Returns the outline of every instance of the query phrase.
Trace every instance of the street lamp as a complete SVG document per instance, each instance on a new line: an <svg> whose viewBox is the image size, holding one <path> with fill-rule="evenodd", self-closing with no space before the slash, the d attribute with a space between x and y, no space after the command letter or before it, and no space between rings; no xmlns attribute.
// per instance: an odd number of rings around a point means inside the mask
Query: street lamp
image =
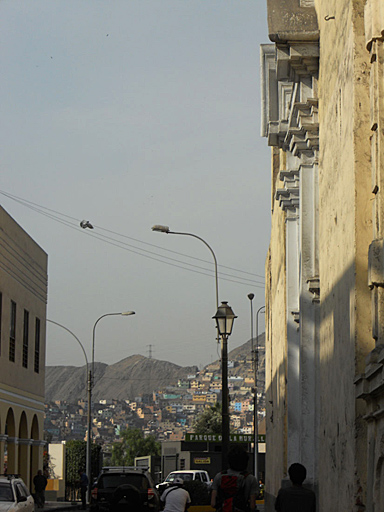
<svg viewBox="0 0 384 512"><path fill-rule="evenodd" d="M228 365L227 342L227 337L231 334L233 325L234 318L238 318L233 313L232 309L224 301L219 308L218 287L218 269L216 256L213 250L207 242L202 238L194 234L187 232L172 232L168 226L160 225L153 225L152 231L170 234L189 236L196 238L205 244L210 251L214 259L216 292L216 306L217 312L215 316L217 327L217 342L219 342L221 335L222 382L222 462L223 470L227 465L227 454L229 446L229 425L228 402Z"/></svg>
<svg viewBox="0 0 384 512"><path fill-rule="evenodd" d="M232 332L234 320L237 317L227 302L222 302L217 311L215 316L213 317L216 321L218 332L222 340L221 350L222 368L222 468L227 470L227 458L229 447L229 406L228 377L228 354L227 341Z"/></svg>
<svg viewBox="0 0 384 512"><path fill-rule="evenodd" d="M80 346L84 355L86 363L86 367L88 371L88 359L83 345L77 336L65 326L55 321L48 319L46 319L46 321L56 325L64 329L72 335L76 340Z"/></svg>
<svg viewBox="0 0 384 512"><path fill-rule="evenodd" d="M258 436L257 413L257 393L256 384L255 382L254 395L254 419L253 423L254 429L254 462L253 467L255 476L257 477L257 470L258 448ZM251 321L251 351L253 363L253 369L255 372L255 352L254 348L253 327L253 305L254 293L247 294L250 301L251 317L250 315Z"/></svg>
<svg viewBox="0 0 384 512"><path fill-rule="evenodd" d="M92 427L92 393L94 374L94 355L95 341L96 327L99 321L103 318L109 316L128 316L136 314L134 311L125 311L127 312L108 313L101 316L97 319L93 327L92 348L92 361L91 368L88 373L89 373L88 382L88 394L89 398L87 422L88 422L87 450L86 459L86 472L88 479L89 484L88 487L88 502L90 498L91 484L91 449Z"/></svg>
<svg viewBox="0 0 384 512"><path fill-rule="evenodd" d="M90 419L89 412L91 408L91 371L89 367L88 359L83 345L76 335L73 332L63 325L59 323L49 319L46 321L58 326L62 328L72 335L76 340L79 344L83 352L85 359L86 363L87 383L87 392L88 396L87 400L88 410L88 423L87 444L86 448L87 454L87 458L86 462L87 466L87 474L90 479L90 475L88 472L88 453L90 453Z"/></svg>
<svg viewBox="0 0 384 512"><path fill-rule="evenodd" d="M255 423L254 434L254 473L259 483L258 468L258 399L257 395L258 387L257 377L258 367L258 319L259 313L264 309L265 311L265 306L261 306L257 311L256 316L256 345L254 351L254 377L255 383L254 406Z"/></svg>
<svg viewBox="0 0 384 512"><path fill-rule="evenodd" d="M170 231L170 228L168 226L158 225L154 225L151 229L156 232L160 232L162 233L179 235L190 236L196 238L205 244L210 251L212 255L214 260L215 272L216 296L216 310L219 306L218 291L218 275L217 260L215 254L213 250L207 242L202 238L194 234L186 232L178 232Z"/></svg>

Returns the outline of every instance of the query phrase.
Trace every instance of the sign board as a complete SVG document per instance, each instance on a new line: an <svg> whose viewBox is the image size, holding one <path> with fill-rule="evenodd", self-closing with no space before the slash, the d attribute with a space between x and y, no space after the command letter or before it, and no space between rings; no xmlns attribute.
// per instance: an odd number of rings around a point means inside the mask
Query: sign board
<svg viewBox="0 0 384 512"><path fill-rule="evenodd" d="M211 458L209 457L197 457L193 459L195 465L196 464L210 464L211 462Z"/></svg>
<svg viewBox="0 0 384 512"><path fill-rule="evenodd" d="M222 442L222 434L209 434L189 433L185 433L185 441L190 442ZM233 443L239 442L240 443L254 443L254 438L253 434L230 434L230 442ZM265 443L265 434L258 434L258 443Z"/></svg>

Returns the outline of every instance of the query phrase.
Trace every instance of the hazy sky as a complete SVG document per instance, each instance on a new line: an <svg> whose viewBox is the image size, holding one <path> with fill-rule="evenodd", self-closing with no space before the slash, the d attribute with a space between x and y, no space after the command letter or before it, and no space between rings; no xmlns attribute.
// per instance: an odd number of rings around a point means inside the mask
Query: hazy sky
<svg viewBox="0 0 384 512"><path fill-rule="evenodd" d="M260 138L260 103L259 44L268 42L265 0L4 0L0 3L1 127L1 204L49 255L48 317L72 330L83 343L90 357L93 325L102 314L134 309L136 316L103 318L96 328L96 361L112 363L134 354L148 355L182 365L204 365L218 357L214 319L216 306L212 256L204 244L193 238L151 232L151 225L168 224L173 230L191 232L205 239L215 251L219 267L219 299L228 301L237 316L228 349L241 345L250 338L250 304L247 293L254 292L254 311L264 304L264 268L270 229L270 152L265 139ZM47 364L83 365L84 357L75 339L57 326L47 325ZM80 229L79 222L84 218L94 225L94 231Z"/></svg>

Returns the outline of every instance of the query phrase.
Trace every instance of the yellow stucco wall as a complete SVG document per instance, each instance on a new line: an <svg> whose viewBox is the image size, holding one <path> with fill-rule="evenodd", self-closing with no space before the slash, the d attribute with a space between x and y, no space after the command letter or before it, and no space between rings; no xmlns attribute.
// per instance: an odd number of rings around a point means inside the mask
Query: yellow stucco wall
<svg viewBox="0 0 384 512"><path fill-rule="evenodd" d="M320 32L319 107L320 136L319 173L319 258L321 297L320 342L319 348L320 362L321 410L319 480L321 484L319 496L321 510L350 510L364 496L366 445L366 426L361 417L364 411L364 403L355 400L354 377L364 366L365 357L372 348L370 332L370 296L367 284L368 250L372 236L371 213L370 133L369 118L369 83L368 62L364 42L364 1L340 0L322 0L316 2Z"/></svg>
<svg viewBox="0 0 384 512"><path fill-rule="evenodd" d="M17 223L0 206L0 288L1 300L0 381L0 473L4 471L6 457L8 473L20 473L26 484L31 488L31 481L38 469L42 469L44 443L43 438L44 410L45 351L45 332L47 289L47 255ZM10 358L11 301L16 304L15 341L14 358ZM28 314L28 330L24 326L26 310ZM39 336L36 337L36 322L40 327ZM39 338L39 350L36 352L36 338ZM28 344L24 336L24 332L28 332ZM23 350L23 345L29 349Z"/></svg>
<svg viewBox="0 0 384 512"><path fill-rule="evenodd" d="M287 348L286 331L286 293L285 270L285 214L274 198L276 189L281 186L278 174L279 170L285 169L285 154L280 150L272 147L272 154L271 181L272 185L271 196L272 211L271 238L266 264L266 400L269 405L266 426L267 443L266 448L266 489L275 496L281 484L279 472L268 471L268 467L286 467L286 420L285 415L286 381L286 364L285 366Z"/></svg>

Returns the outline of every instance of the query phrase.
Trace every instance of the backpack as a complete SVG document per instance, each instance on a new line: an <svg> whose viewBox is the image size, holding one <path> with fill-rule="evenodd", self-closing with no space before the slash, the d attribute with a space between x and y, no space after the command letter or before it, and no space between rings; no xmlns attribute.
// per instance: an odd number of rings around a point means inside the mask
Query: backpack
<svg viewBox="0 0 384 512"><path fill-rule="evenodd" d="M227 474L227 471L222 471L221 476L220 487L218 488L217 503L217 509L221 512L246 512L248 509L248 501L245 495L245 480L249 473L245 472L241 472L240 475L233 475Z"/></svg>

